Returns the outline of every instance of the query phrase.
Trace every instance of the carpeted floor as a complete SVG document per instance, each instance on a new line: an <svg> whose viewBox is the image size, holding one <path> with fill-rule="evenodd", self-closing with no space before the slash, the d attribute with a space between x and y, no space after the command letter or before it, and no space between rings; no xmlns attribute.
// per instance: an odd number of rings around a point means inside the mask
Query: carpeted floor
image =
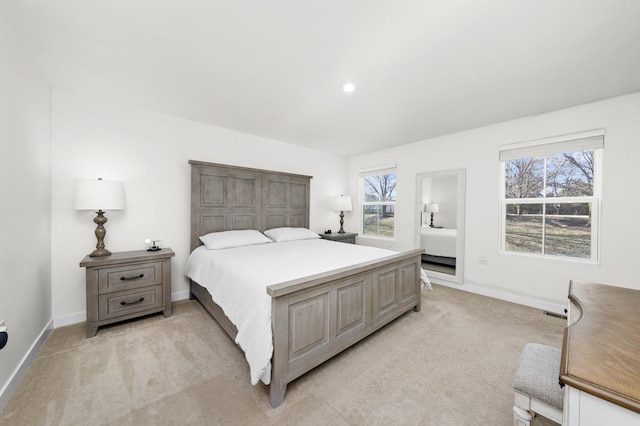
<svg viewBox="0 0 640 426"><path fill-rule="evenodd" d="M244 355L196 301L183 301L174 304L173 317L165 318L160 314L134 321L101 328L95 338L85 339L84 323L54 330L35 361L0 415L0 425L216 425L220 424L349 425L513 425L513 376L520 351L527 342L538 342L560 347L565 320L544 315L541 311L436 285L433 292L423 291L422 312L410 312L358 344L290 384L283 404L275 410L269 406L267 386L251 386ZM555 424L538 416L532 424L538 426Z"/></svg>

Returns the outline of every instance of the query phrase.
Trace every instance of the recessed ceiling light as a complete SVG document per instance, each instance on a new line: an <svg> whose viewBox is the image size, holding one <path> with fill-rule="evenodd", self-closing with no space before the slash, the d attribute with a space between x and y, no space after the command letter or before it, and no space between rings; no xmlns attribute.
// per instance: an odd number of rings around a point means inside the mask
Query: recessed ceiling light
<svg viewBox="0 0 640 426"><path fill-rule="evenodd" d="M343 88L344 92L349 93L355 92L356 88L355 84L351 83L345 83L343 86Z"/></svg>

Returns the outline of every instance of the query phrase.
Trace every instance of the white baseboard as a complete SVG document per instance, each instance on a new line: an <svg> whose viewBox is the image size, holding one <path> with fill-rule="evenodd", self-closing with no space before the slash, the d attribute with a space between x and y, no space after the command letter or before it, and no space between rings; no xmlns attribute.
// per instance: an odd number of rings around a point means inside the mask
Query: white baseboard
<svg viewBox="0 0 640 426"><path fill-rule="evenodd" d="M565 315L565 311L566 305L542 301L537 299L502 291L488 288L479 285L468 283L459 284L437 279L429 279L432 283L464 291L514 303L561 315Z"/></svg>
<svg viewBox="0 0 640 426"><path fill-rule="evenodd" d="M69 325L80 323L86 321L86 311L60 316L54 317L53 322L53 328L57 328ZM172 293L171 298L172 301L176 301L188 299L190 295L190 291L181 291L183 292Z"/></svg>
<svg viewBox="0 0 640 426"><path fill-rule="evenodd" d="M56 328L79 323L86 321L86 311L78 312L77 313L69 314L61 316L57 316L53 318L53 327Z"/></svg>
<svg viewBox="0 0 640 426"><path fill-rule="evenodd" d="M2 411L20 382L23 378L27 371L53 330L53 320L50 320L49 322L42 331L39 336L29 349L10 377L0 391L0 411Z"/></svg>
<svg viewBox="0 0 640 426"><path fill-rule="evenodd" d="M189 299L190 295L190 290L188 290L184 291L175 293L172 293L172 301L177 301L182 300Z"/></svg>
<svg viewBox="0 0 640 426"><path fill-rule="evenodd" d="M564 315L566 306L562 304L556 304L503 291L488 288L474 284L468 283L458 284L435 278L430 278L431 282L437 284L461 290L494 298L539 309L557 314ZM53 328L56 328L86 321L86 312L79 312L77 313L55 317L53 320ZM172 301L177 301L189 299L190 295L190 290L173 293L171 297Z"/></svg>

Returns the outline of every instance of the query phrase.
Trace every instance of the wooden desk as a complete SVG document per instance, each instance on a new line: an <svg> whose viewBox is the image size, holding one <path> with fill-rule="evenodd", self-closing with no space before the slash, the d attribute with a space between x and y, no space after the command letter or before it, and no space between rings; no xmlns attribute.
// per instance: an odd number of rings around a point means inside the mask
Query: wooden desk
<svg viewBox="0 0 640 426"><path fill-rule="evenodd" d="M564 417L563 425L640 425L640 291L572 280L569 291L570 302L568 316L569 325L565 330L562 352L560 382L565 385Z"/></svg>

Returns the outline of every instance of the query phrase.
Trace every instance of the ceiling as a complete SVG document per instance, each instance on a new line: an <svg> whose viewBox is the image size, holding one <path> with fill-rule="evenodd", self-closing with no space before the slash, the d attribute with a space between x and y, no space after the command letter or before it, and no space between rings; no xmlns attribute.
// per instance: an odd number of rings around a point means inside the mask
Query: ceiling
<svg viewBox="0 0 640 426"><path fill-rule="evenodd" d="M537 114L640 90L640 1L634 0L247 0L0 0L0 8L52 87L115 98L125 104L346 156L369 152L520 117ZM340 89L345 82L354 82L358 89L349 95Z"/></svg>

